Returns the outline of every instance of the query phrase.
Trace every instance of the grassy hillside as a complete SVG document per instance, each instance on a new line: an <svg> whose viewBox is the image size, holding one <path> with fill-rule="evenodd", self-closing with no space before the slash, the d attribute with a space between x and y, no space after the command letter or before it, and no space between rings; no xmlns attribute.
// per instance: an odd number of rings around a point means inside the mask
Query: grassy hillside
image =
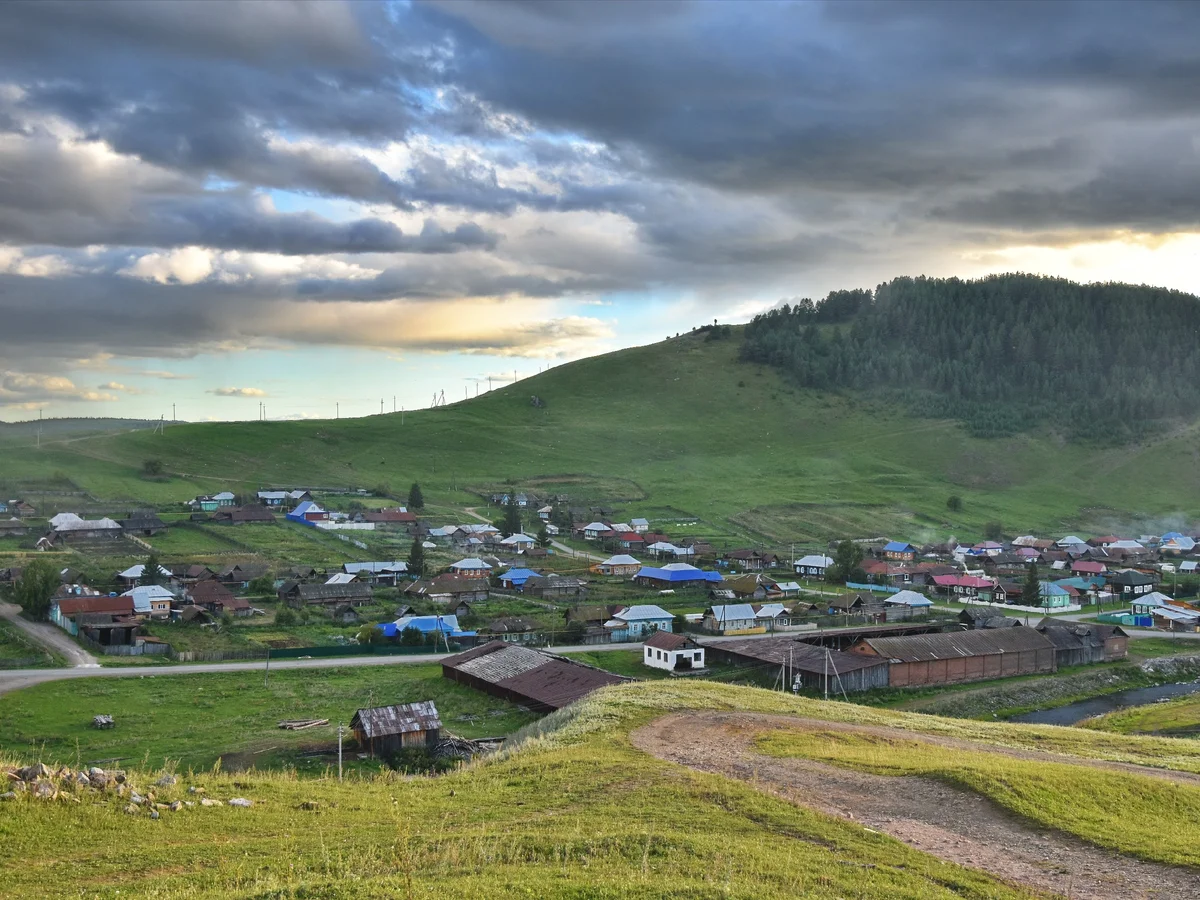
<svg viewBox="0 0 1200 900"><path fill-rule="evenodd" d="M793 897L1006 898L1032 895L981 872L938 860L877 832L791 803L748 785L661 762L633 748L629 732L671 710L736 708L874 725L989 742L997 749L1038 746L1068 754L1061 763L1079 777L1089 759L1115 759L1194 771L1200 767L1198 744L1060 729L959 722L802 700L754 689L660 682L606 690L545 720L517 751L443 779L295 780L285 775L200 773L158 792L158 800L195 799L185 787L200 784L211 798L247 797L254 802L250 809L196 807L175 812L124 814L121 801L84 794L81 803L12 800L0 818L0 893L6 896L148 895L163 897L389 897L393 896L775 898ZM1175 804L1162 807L1157 823L1177 835L1194 832L1193 787L1179 787ZM1073 777L1061 790L1092 795L1087 778ZM133 773L130 781L143 790L153 783L155 773ZM1138 815L1113 838L1124 851L1126 828L1146 826Z"/></svg>
<svg viewBox="0 0 1200 900"><path fill-rule="evenodd" d="M953 422L910 418L880 402L790 387L769 368L737 362L741 335L710 342L691 336L567 364L503 389L444 408L408 413L341 421L179 425L159 435L144 431L43 442L41 453L18 443L0 444L0 470L11 483L66 476L97 496L164 503L219 489L250 490L266 485L365 486L388 483L401 492L417 479L434 507L451 519L456 508L479 502L471 491L511 483L621 504L667 523L696 521L778 541L811 541L838 535L971 536L995 519L1011 530L1129 527L1160 517L1189 518L1200 511L1200 471L1195 425L1141 444L1105 449L1069 444L1046 432L992 440L975 439ZM138 474L144 459L161 459L172 476L164 481L146 481ZM963 497L963 512L950 514L945 502L952 493ZM530 405L533 393L547 402L543 409Z"/></svg>

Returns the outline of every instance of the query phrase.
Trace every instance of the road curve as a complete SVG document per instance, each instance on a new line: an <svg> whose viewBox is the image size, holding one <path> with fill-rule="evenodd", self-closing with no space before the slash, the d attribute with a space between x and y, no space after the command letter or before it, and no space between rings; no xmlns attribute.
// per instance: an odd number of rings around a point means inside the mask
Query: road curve
<svg viewBox="0 0 1200 900"><path fill-rule="evenodd" d="M73 641L62 631L50 623L30 622L20 616L20 607L0 601L0 617L25 634L32 640L45 648L66 658L73 668L99 668L99 661Z"/></svg>

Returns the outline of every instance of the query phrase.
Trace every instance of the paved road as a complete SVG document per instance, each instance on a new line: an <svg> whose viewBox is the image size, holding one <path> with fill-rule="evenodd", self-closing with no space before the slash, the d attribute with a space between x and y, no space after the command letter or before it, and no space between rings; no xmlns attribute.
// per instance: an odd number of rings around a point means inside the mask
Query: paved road
<svg viewBox="0 0 1200 900"><path fill-rule="evenodd" d="M66 658L72 667L85 668L99 668L98 660L84 650L57 627L48 623L34 623L20 617L20 607L0 601L0 617L26 634L29 638L45 648Z"/></svg>

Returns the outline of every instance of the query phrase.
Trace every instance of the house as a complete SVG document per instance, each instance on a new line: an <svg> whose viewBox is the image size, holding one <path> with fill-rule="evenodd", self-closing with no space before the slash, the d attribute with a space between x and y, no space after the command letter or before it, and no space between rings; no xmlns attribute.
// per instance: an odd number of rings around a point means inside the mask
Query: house
<svg viewBox="0 0 1200 900"><path fill-rule="evenodd" d="M884 598L884 605L888 620L909 618L927 615L929 610L933 605L932 601L923 595L911 590L902 590Z"/></svg>
<svg viewBox="0 0 1200 900"><path fill-rule="evenodd" d="M727 595L729 599L741 601L750 600L764 600L782 597L782 593L776 581L768 576L757 574L747 574L725 580L720 587L713 592Z"/></svg>
<svg viewBox="0 0 1200 900"><path fill-rule="evenodd" d="M1151 612L1154 626L1161 629L1178 632L1194 632L1200 630L1200 612L1193 610L1171 606L1155 607Z"/></svg>
<svg viewBox="0 0 1200 900"><path fill-rule="evenodd" d="M352 562L343 564L343 573L352 575L367 583L381 585L396 585L400 579L407 575L408 569L407 561L394 561L360 562Z"/></svg>
<svg viewBox="0 0 1200 900"><path fill-rule="evenodd" d="M267 506L276 507L286 506L290 503L301 503L312 500L311 492L304 490L294 490L290 491L257 491L257 497L260 503Z"/></svg>
<svg viewBox="0 0 1200 900"><path fill-rule="evenodd" d="M953 684L1002 677L1055 672L1057 667L1054 643L1036 629L1020 627L990 630L977 630L892 637L864 637L852 645L850 653L888 661L888 686L907 687L932 684Z"/></svg>
<svg viewBox="0 0 1200 900"><path fill-rule="evenodd" d="M442 726L437 709L432 700L384 707L358 709L352 718L350 726L360 749L365 750L371 758L389 756L401 750L410 748L433 749L442 739Z"/></svg>
<svg viewBox="0 0 1200 900"><path fill-rule="evenodd" d="M216 577L215 573L207 566L196 564L191 565L176 565L172 570L175 581L181 585L190 585L198 581Z"/></svg>
<svg viewBox="0 0 1200 900"><path fill-rule="evenodd" d="M405 509L399 508L395 509L384 509L363 512L360 517L362 522L375 524L377 529L399 529L414 525L418 522L417 516Z"/></svg>
<svg viewBox="0 0 1200 900"><path fill-rule="evenodd" d="M8 519L0 519L0 537L10 536L17 537L28 534L29 528L28 524L21 519L16 517L11 517Z"/></svg>
<svg viewBox="0 0 1200 900"><path fill-rule="evenodd" d="M80 618L93 617L132 617L135 611L133 598L128 596L114 597L102 594L82 585L65 586L51 599L49 619L55 624L72 635L79 635Z"/></svg>
<svg viewBox="0 0 1200 900"><path fill-rule="evenodd" d="M117 573L116 578L124 588L129 588L142 583L145 572L145 564L137 564L121 572ZM162 581L167 581L173 578L172 572L159 564L158 571L158 579Z"/></svg>
<svg viewBox="0 0 1200 900"><path fill-rule="evenodd" d="M121 595L132 598L136 615L143 615L155 619L166 619L170 617L172 603L175 599L174 593L166 588L158 585L145 585L132 588Z"/></svg>
<svg viewBox="0 0 1200 900"><path fill-rule="evenodd" d="M1036 626L1036 630L1045 635L1054 644L1057 667L1062 667L1120 660L1127 657L1128 635L1118 626L1068 622L1047 618Z"/></svg>
<svg viewBox="0 0 1200 900"><path fill-rule="evenodd" d="M494 641L442 660L443 677L520 705L540 714L560 709L602 687L629 682L630 679L543 651L498 641Z"/></svg>
<svg viewBox="0 0 1200 900"><path fill-rule="evenodd" d="M543 522L549 522L553 514L553 506L548 505L541 508L537 511L538 518Z"/></svg>
<svg viewBox="0 0 1200 900"><path fill-rule="evenodd" d="M510 550L514 550L519 553L530 549L536 545L536 540L532 537L523 533L517 533L505 538L500 541L500 545L504 548Z"/></svg>
<svg viewBox="0 0 1200 900"><path fill-rule="evenodd" d="M1071 572L1078 575L1103 575L1106 570L1106 565L1102 562L1091 560L1087 560L1080 559L1071 562L1070 567Z"/></svg>
<svg viewBox="0 0 1200 900"><path fill-rule="evenodd" d="M286 518L290 521L301 523L307 523L324 522L329 520L329 513L312 500L305 500L297 505L292 511L286 514Z"/></svg>
<svg viewBox="0 0 1200 900"><path fill-rule="evenodd" d="M645 534L649 529L649 521L645 518L640 517L636 518L632 518L629 523L633 531L640 535L641 534Z"/></svg>
<svg viewBox="0 0 1200 900"><path fill-rule="evenodd" d="M723 559L732 565L747 571L762 571L763 569L775 567L779 562L777 554L751 549L740 549L728 552L724 555Z"/></svg>
<svg viewBox="0 0 1200 900"><path fill-rule="evenodd" d="M981 591L990 591L994 585L990 579L967 575L937 575L932 578L938 592L947 596L971 599L977 599Z"/></svg>
<svg viewBox="0 0 1200 900"><path fill-rule="evenodd" d="M828 615L860 615L865 614L873 603L860 594L851 595L845 594L828 599Z"/></svg>
<svg viewBox="0 0 1200 900"><path fill-rule="evenodd" d="M536 597L546 600L581 600L586 598L588 591L588 582L581 578L552 574L545 577L527 582L524 592Z"/></svg>
<svg viewBox="0 0 1200 900"><path fill-rule="evenodd" d="M1065 551L1073 550L1080 551L1086 551L1088 544L1077 536L1069 535L1054 543L1058 548Z"/></svg>
<svg viewBox="0 0 1200 900"><path fill-rule="evenodd" d="M537 572L526 568L512 568L499 576L499 580L502 587L506 589L513 590L522 591L526 584L531 579L540 579L544 577Z"/></svg>
<svg viewBox="0 0 1200 900"><path fill-rule="evenodd" d="M671 631L675 615L655 605L643 604L625 607L614 613L613 618L605 623L605 627L610 629L612 640L618 641L639 639L657 631Z"/></svg>
<svg viewBox="0 0 1200 900"><path fill-rule="evenodd" d="M9 501L7 512L19 518L27 518L36 515L36 508L31 504L23 500Z"/></svg>
<svg viewBox="0 0 1200 900"><path fill-rule="evenodd" d="M992 629L1022 626L1021 620L1005 616L1002 610L995 607L974 607L961 611L958 617L959 622L973 629Z"/></svg>
<svg viewBox="0 0 1200 900"><path fill-rule="evenodd" d="M1134 615L1151 615L1156 608L1173 606L1176 602L1173 598L1160 592L1155 591L1137 596L1131 600L1131 610Z"/></svg>
<svg viewBox="0 0 1200 900"><path fill-rule="evenodd" d="M372 592L369 585L358 582L342 585L310 584L301 584L294 582L287 582L278 591L279 601L295 608L316 605L330 607L346 604L355 607L372 603L373 598Z"/></svg>
<svg viewBox="0 0 1200 900"><path fill-rule="evenodd" d="M449 567L450 574L471 578L486 578L490 576L493 567L479 558L473 557L460 560Z"/></svg>
<svg viewBox="0 0 1200 900"><path fill-rule="evenodd" d="M813 578L824 578L827 569L834 564L834 560L830 557L820 554L809 554L794 562L794 570L797 575Z"/></svg>
<svg viewBox="0 0 1200 900"><path fill-rule="evenodd" d="M684 635L660 631L654 634L644 642L643 663L649 667L670 671L687 671L704 668L705 650L692 639Z"/></svg>
<svg viewBox="0 0 1200 900"><path fill-rule="evenodd" d="M465 631L461 629L456 615L449 615L404 616L394 622L376 626L382 631L385 637L396 639L402 637L404 631L412 629L418 632L428 641L436 641L472 637L476 635L476 631Z"/></svg>
<svg viewBox="0 0 1200 900"><path fill-rule="evenodd" d="M184 589L183 598L185 602L203 609L218 616L226 612L239 617L252 615L253 609L247 600L237 597L221 582L212 579L198 582Z"/></svg>
<svg viewBox="0 0 1200 900"><path fill-rule="evenodd" d="M596 521L584 526L582 534L585 540L597 540L613 531L610 526L602 522Z"/></svg>
<svg viewBox="0 0 1200 900"><path fill-rule="evenodd" d="M768 626L759 620L756 611L750 603L712 605L703 612L702 627L710 633L728 635L760 634L766 632Z"/></svg>
<svg viewBox="0 0 1200 900"><path fill-rule="evenodd" d="M212 517L213 522L223 524L241 525L250 524L277 524L277 518L268 508L258 504L248 504L241 507L230 506L218 508Z"/></svg>
<svg viewBox="0 0 1200 900"><path fill-rule="evenodd" d="M49 544L75 544L95 541L118 540L125 534L121 524L114 520L106 517L95 520L86 520L73 513L59 513L50 520L50 534L46 536Z"/></svg>
<svg viewBox="0 0 1200 900"><path fill-rule="evenodd" d="M642 564L631 555L615 555L591 567L591 571L607 576L633 576L642 568Z"/></svg>
<svg viewBox="0 0 1200 900"><path fill-rule="evenodd" d="M1123 599L1132 599L1153 591L1157 582L1156 578L1152 575L1132 569L1125 569L1112 574L1108 578L1108 583L1111 590Z"/></svg>
<svg viewBox="0 0 1200 900"><path fill-rule="evenodd" d="M429 579L420 579L404 586L401 591L408 599L422 599L439 604L484 602L488 599L489 587L487 579L449 574L445 574Z"/></svg>
<svg viewBox="0 0 1200 900"><path fill-rule="evenodd" d="M624 531L616 531L612 534L607 536L605 540L611 542L621 549L626 550L640 551L645 547L646 543L645 539L639 534L629 530Z"/></svg>
<svg viewBox="0 0 1200 900"><path fill-rule="evenodd" d="M691 585L703 585L723 582L722 576L714 571L705 571L685 563L672 563L660 568L642 566L633 578L637 584L648 587L666 588L685 587Z"/></svg>
<svg viewBox="0 0 1200 900"><path fill-rule="evenodd" d="M492 620L485 628L481 630L481 634L490 639L501 640L506 642L519 644L537 641L539 637L537 633L540 629L540 625L535 621L525 617L516 616L514 617L502 617Z"/></svg>
<svg viewBox="0 0 1200 900"><path fill-rule="evenodd" d="M357 611L350 604L340 604L329 608L329 614L332 622L339 624L354 624L361 620Z"/></svg>
<svg viewBox="0 0 1200 900"><path fill-rule="evenodd" d="M1042 581L1039 585L1040 606L1044 608L1060 608L1072 605L1072 597L1070 590L1052 582Z"/></svg>
<svg viewBox="0 0 1200 900"><path fill-rule="evenodd" d="M250 582L268 574L269 570L267 564L257 563L246 563L229 566L217 572L217 579L229 587L245 589L249 587Z"/></svg>
<svg viewBox="0 0 1200 900"><path fill-rule="evenodd" d="M917 548L907 542L891 541L884 546L883 551L884 558L888 560L902 562L910 562L914 561L918 553Z"/></svg>

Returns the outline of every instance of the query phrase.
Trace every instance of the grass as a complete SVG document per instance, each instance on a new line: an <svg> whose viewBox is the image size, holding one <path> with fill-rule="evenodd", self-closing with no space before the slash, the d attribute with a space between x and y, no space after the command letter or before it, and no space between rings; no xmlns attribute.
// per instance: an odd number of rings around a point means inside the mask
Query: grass
<svg viewBox="0 0 1200 900"><path fill-rule="evenodd" d="M1192 695L1174 699L1116 711L1082 722L1080 727L1102 731L1124 734L1158 734L1185 737L1200 737L1200 695Z"/></svg>
<svg viewBox="0 0 1200 900"><path fill-rule="evenodd" d="M1200 867L1200 849L1193 838L1200 826L1200 788L1133 773L1108 771L1074 764L1021 759L990 752L964 753L962 749L939 746L921 741L891 739L877 735L826 730L803 731L780 730L760 737L755 744L766 755L803 758L887 776L920 776L940 780L980 795L1016 815L1044 827L1068 833L1094 844L1156 862Z"/></svg>
<svg viewBox="0 0 1200 900"><path fill-rule="evenodd" d="M356 708L434 699L447 729L465 737L503 736L536 718L512 705L441 678L440 666L425 663L339 669L272 671L264 689L262 672L218 673L193 675L149 674L142 678L99 678L50 682L0 697L0 755L31 757L72 765L112 757L157 767L173 764L182 769L207 770L220 758L266 768L305 764L296 754L315 745L328 748L335 739L332 725L348 723ZM332 726L297 732L280 731L276 725L282 719L329 718ZM102 713L114 715L118 726L109 732L90 728L92 716Z"/></svg>
<svg viewBox="0 0 1200 900"><path fill-rule="evenodd" d="M41 647L34 644L15 629L4 623L0 623L0 668L7 662L35 660L34 665L40 665L51 661L47 653Z"/></svg>
<svg viewBox="0 0 1200 900"><path fill-rule="evenodd" d="M998 520L1010 531L1135 530L1146 517L1199 513L1200 470L1190 464L1195 434L1189 430L1114 449L1065 444L1049 433L992 440L973 439L953 422L912 419L871 400L794 389L771 370L737 362L738 340L710 342L685 337L556 367L525 381L448 407L394 415L332 421L178 425L160 436L141 431L44 442L40 453L16 441L0 446L0 468L13 483L47 481L64 472L95 496L171 503L222 487L245 492L268 484L403 485L419 480L431 507L481 505L474 491L510 483L522 488L566 491L575 502L607 501L629 516L648 509L672 531L711 534L730 546L759 535L780 545L793 540L813 547L830 536L887 534L912 540L981 534L985 522ZM137 473L146 458L161 459L173 476L164 481L145 481ZM962 513L945 509L951 493L963 497ZM672 392L646 391L645 384L674 385ZM547 401L543 409L529 405L531 392Z"/></svg>
<svg viewBox="0 0 1200 900"><path fill-rule="evenodd" d="M875 832L798 806L740 783L653 760L631 747L629 731L669 710L734 708L882 724L1008 743L1047 743L1093 757L1120 757L1200 769L1200 745L1183 754L1163 750L1186 742L1059 729L951 721L799 699L759 690L665 680L604 690L519 732L514 747L491 761L439 779L360 775L342 785L333 778L299 779L289 773L203 774L162 792L163 799L186 798L185 785L198 782L214 797L246 796L255 801L252 809L198 809L164 814L160 820L122 814L120 804L99 802L90 794L79 804L17 801L0 818L0 893L9 896L154 896L162 898L229 897L405 897L744 898L1016 898L1032 894L975 871L943 862ZM149 784L155 773L132 774L136 784ZM314 812L297 808L310 799L321 804Z"/></svg>
<svg viewBox="0 0 1200 900"><path fill-rule="evenodd" d="M645 666L643 662L643 655L640 649L630 650L592 651L565 654L570 658L615 674L638 679L662 679L671 677L669 673L663 670Z"/></svg>

